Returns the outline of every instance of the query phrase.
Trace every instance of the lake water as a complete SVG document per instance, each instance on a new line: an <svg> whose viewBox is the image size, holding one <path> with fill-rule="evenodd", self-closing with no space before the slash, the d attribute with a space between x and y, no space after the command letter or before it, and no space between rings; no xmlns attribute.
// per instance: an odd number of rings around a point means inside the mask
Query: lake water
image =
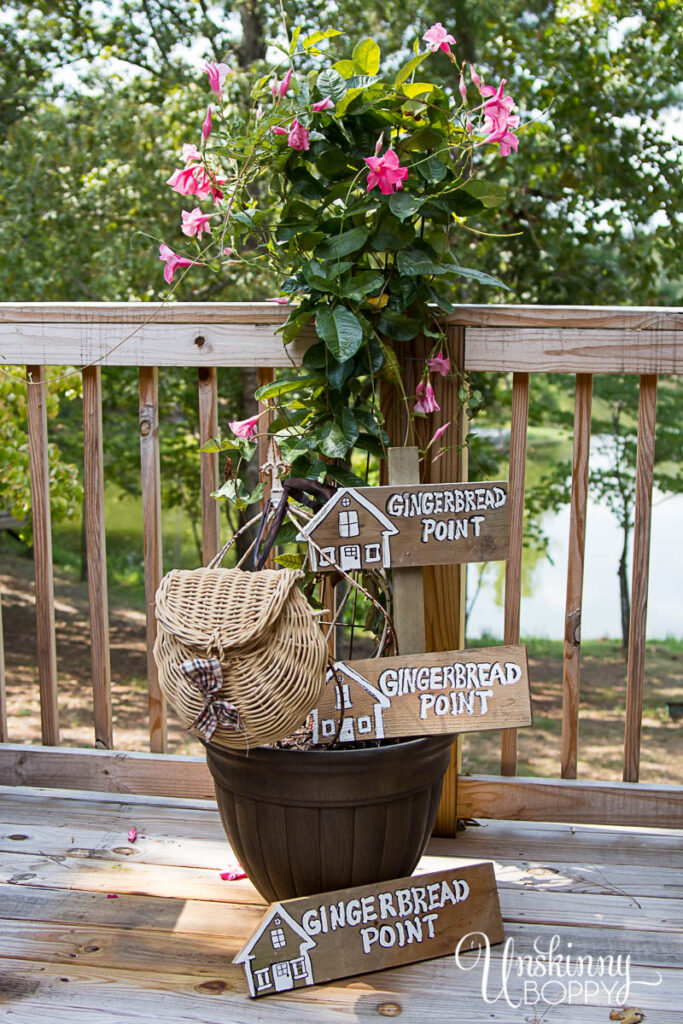
<svg viewBox="0 0 683 1024"><path fill-rule="evenodd" d="M654 492L647 629L648 639L683 638L683 495L669 496ZM621 533L615 519L605 506L588 501L582 627L582 639L621 638L619 592L617 572L621 548ZM521 605L521 635L560 639L564 637L564 624L569 523L569 507L557 513L548 513L542 520L544 531L550 539L549 551L554 563L525 551L523 561L524 592ZM480 637L486 633L499 638L503 635L502 577L504 562L488 565L484 575L482 588L474 604L467 626L468 637ZM478 567L471 564L468 568L468 602L472 599L477 583ZM631 573L631 563L629 558L629 581Z"/></svg>

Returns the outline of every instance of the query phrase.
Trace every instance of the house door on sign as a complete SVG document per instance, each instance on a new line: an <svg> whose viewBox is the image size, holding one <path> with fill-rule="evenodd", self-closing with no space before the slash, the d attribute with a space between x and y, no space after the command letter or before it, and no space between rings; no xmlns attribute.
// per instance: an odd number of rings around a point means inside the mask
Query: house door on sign
<svg viewBox="0 0 683 1024"><path fill-rule="evenodd" d="M282 991L292 989L294 985L290 963L286 961L273 964L273 978L275 991Z"/></svg>
<svg viewBox="0 0 683 1024"><path fill-rule="evenodd" d="M341 569L347 570L361 569L361 550L360 545L343 545L340 547L341 559Z"/></svg>

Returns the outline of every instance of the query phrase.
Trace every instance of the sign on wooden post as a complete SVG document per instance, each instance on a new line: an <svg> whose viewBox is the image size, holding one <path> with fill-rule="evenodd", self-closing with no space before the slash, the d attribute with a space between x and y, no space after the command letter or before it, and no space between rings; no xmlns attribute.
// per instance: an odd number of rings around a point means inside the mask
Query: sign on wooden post
<svg viewBox="0 0 683 1024"><path fill-rule="evenodd" d="M531 725L532 721L526 647L520 645L342 662L336 662L328 676L326 689L320 702L312 713L313 743L328 742L336 736L340 743L431 734L460 733Z"/></svg>
<svg viewBox="0 0 683 1024"><path fill-rule="evenodd" d="M301 531L297 539L309 542L309 555L312 571L330 570L338 566L347 571L366 569L502 560L508 557L509 538L507 482L500 482L348 488L339 489Z"/></svg>
<svg viewBox="0 0 683 1024"><path fill-rule="evenodd" d="M252 998L304 987L323 982L451 954L459 940L472 933L472 949L480 948L485 934L491 945L503 941L503 926L492 863L479 862L437 872L336 891L272 904L254 933L232 962L243 965L249 993Z"/></svg>

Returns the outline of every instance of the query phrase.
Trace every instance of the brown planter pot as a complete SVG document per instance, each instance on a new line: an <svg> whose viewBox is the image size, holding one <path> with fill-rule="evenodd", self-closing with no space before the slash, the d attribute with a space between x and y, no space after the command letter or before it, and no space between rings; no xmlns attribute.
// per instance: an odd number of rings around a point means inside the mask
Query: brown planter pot
<svg viewBox="0 0 683 1024"><path fill-rule="evenodd" d="M213 776L220 815L233 850L254 885L267 900L273 901L401 877L412 873L431 835L454 736L426 737L383 747L326 751L299 751L257 748L246 754L206 746L208 765Z"/></svg>

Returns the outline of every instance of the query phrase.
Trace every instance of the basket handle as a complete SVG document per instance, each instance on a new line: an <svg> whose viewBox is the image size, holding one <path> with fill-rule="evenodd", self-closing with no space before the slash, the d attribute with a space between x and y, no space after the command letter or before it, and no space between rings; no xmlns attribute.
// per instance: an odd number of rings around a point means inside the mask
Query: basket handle
<svg viewBox="0 0 683 1024"><path fill-rule="evenodd" d="M282 481L283 494L277 506L269 528L266 533L267 521L267 515L262 515L253 554L253 568L256 572L262 570L272 549L286 513L287 503L290 497L312 509L317 512L334 494L336 487L325 486L316 481L303 478L288 478Z"/></svg>

